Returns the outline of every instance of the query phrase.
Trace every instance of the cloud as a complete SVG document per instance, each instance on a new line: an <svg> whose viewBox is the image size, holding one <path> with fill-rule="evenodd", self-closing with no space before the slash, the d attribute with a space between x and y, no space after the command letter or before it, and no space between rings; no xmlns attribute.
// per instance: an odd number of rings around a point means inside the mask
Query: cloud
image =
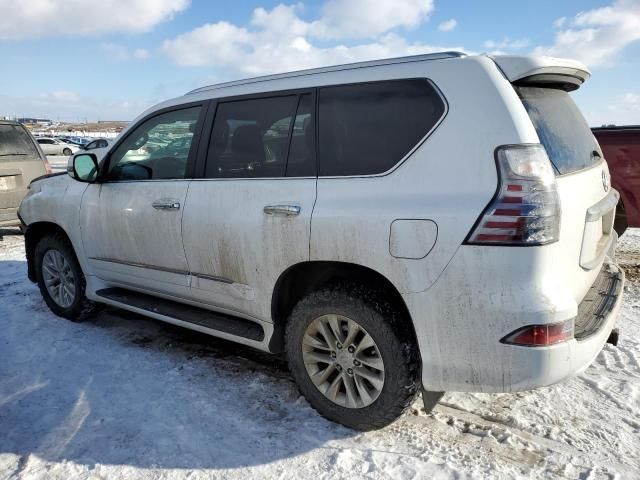
<svg viewBox="0 0 640 480"><path fill-rule="evenodd" d="M97 36L110 33L137 33L149 31L158 24L171 18L176 14L186 9L190 4L190 0L128 0L124 2L120 0L32 0L26 1L0 0L0 39L18 39L38 37L71 36Z"/></svg>
<svg viewBox="0 0 640 480"><path fill-rule="evenodd" d="M431 1L397 0L393 3L393 9L389 9L382 3L359 0L345 3L341 0L331 0L323 7L321 16L318 20L306 21L300 18L302 5L279 5L271 10L260 8L254 10L250 23L245 27L226 22L209 23L164 42L162 50L175 64L183 66L214 66L230 75L234 73L258 75L355 61L456 49L463 50L459 47L435 46L419 42L409 42L392 30L399 27L411 28L426 20L433 6ZM345 39L357 40L344 44L327 44L327 38L339 36ZM344 5L343 16L338 15L335 9ZM352 3L360 6L363 11L349 7ZM361 41L366 32L368 41ZM380 11L388 13L380 17ZM372 9L377 11L368 15Z"/></svg>
<svg viewBox="0 0 640 480"><path fill-rule="evenodd" d="M150 57L150 53L147 49L141 48L136 48L132 50L129 48L123 45L111 43L103 43L99 45L100 50L110 58L119 61L144 60L148 59Z"/></svg>
<svg viewBox="0 0 640 480"><path fill-rule="evenodd" d="M434 8L432 0L397 0L391 1L369 0L328 0L322 8L322 14L320 20L314 23L313 27L316 35L328 38L369 38L386 32L397 27L414 28L426 21Z"/></svg>
<svg viewBox="0 0 640 480"><path fill-rule="evenodd" d="M502 41L496 41L488 40L483 43L484 47L491 50L499 49L502 50L516 50L521 49L527 47L531 42L527 39L512 40L506 36Z"/></svg>
<svg viewBox="0 0 640 480"><path fill-rule="evenodd" d="M19 96L0 95L0 103L3 107L3 114L14 116L33 116L55 120L60 119L70 121L85 120L131 120L158 100L154 98L132 100L108 98L102 98L95 96L85 97L75 92L62 90L56 90L32 96Z"/></svg>
<svg viewBox="0 0 640 480"><path fill-rule="evenodd" d="M589 105L584 109L584 113L590 125L597 126L614 124L619 125L637 125L640 117L640 92L628 92L613 97L601 102L595 102Z"/></svg>
<svg viewBox="0 0 640 480"><path fill-rule="evenodd" d="M454 30L457 26L457 20L452 18L452 19L447 20L442 22L438 25L438 30L442 31L443 32L448 32Z"/></svg>
<svg viewBox="0 0 640 480"><path fill-rule="evenodd" d="M554 45L536 47L533 53L537 55L547 55L577 59L591 67L611 66L615 63L623 49L628 45L640 39L640 0L616 0L611 5L581 12L570 19L559 19L554 23L557 28L564 28L556 33Z"/></svg>

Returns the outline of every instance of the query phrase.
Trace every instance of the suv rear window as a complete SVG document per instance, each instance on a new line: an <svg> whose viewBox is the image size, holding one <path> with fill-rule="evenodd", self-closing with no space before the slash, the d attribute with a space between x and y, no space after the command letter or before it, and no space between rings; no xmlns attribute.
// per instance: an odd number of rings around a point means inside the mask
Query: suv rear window
<svg viewBox="0 0 640 480"><path fill-rule="evenodd" d="M536 87L515 87L537 132L538 136L557 172L561 175L573 172L593 166L601 160L602 155L600 148L583 116L573 100L567 92L559 89Z"/></svg>
<svg viewBox="0 0 640 480"><path fill-rule="evenodd" d="M39 154L35 146L28 133L21 126L15 125L5 125L0 125L0 161L9 159L7 157L20 156L24 156L39 159Z"/></svg>
<svg viewBox="0 0 640 480"><path fill-rule="evenodd" d="M425 79L406 79L319 88L319 163L321 176L339 176L379 174L389 170L404 158L429 132L443 116L445 109L443 100L429 81Z"/></svg>

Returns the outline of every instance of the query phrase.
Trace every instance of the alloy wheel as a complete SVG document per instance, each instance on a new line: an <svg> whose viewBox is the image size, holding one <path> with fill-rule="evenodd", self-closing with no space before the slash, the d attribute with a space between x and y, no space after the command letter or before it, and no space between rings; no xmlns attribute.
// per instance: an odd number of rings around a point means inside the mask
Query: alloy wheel
<svg viewBox="0 0 640 480"><path fill-rule="evenodd" d="M377 345L369 333L355 321L347 317L335 314L329 314L318 317L310 323L305 332L302 342L302 355L306 370L312 382L323 395L334 403L347 408L362 408L371 405L379 396L384 385L384 364Z"/></svg>
<svg viewBox="0 0 640 480"><path fill-rule="evenodd" d="M76 280L70 263L60 251L51 249L44 254L42 262L42 274L45 285L50 296L56 304L63 308L67 308L71 306L75 300L77 289Z"/></svg>

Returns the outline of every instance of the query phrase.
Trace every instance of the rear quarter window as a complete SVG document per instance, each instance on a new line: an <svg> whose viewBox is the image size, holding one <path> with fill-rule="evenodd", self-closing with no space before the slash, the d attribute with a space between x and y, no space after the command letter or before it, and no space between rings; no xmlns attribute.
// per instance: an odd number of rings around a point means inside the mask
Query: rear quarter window
<svg viewBox="0 0 640 480"><path fill-rule="evenodd" d="M585 119L570 95L566 91L552 88L532 87L517 87L516 89L544 147L557 172L561 175L570 173L590 167L601 161L602 154L600 148Z"/></svg>
<svg viewBox="0 0 640 480"><path fill-rule="evenodd" d="M427 79L405 79L319 88L319 176L337 176L368 175L384 173L396 165L428 134L444 115L446 107L443 100L432 84Z"/></svg>

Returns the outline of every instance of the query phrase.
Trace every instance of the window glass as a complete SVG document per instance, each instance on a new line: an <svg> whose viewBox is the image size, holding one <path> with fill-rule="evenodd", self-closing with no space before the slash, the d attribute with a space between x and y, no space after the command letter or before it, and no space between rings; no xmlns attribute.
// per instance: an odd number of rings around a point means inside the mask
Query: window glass
<svg viewBox="0 0 640 480"><path fill-rule="evenodd" d="M39 154L28 133L22 127L14 125L6 125L0 125L0 161L9 159L16 156L34 158L40 158Z"/></svg>
<svg viewBox="0 0 640 480"><path fill-rule="evenodd" d="M528 87L517 87L517 91L538 134L540 141L544 146L551 161L560 174L566 174L592 166L600 161L602 156L600 148L585 119L570 95L566 91L552 88Z"/></svg>
<svg viewBox="0 0 640 480"><path fill-rule="evenodd" d="M153 117L134 129L114 151L110 159L108 176L109 180L139 180L162 179L176 179L185 178L187 163L195 129L201 108L195 107L166 113Z"/></svg>
<svg viewBox="0 0 640 480"><path fill-rule="evenodd" d="M313 120L313 113L312 96L309 94L301 95L293 127L290 147L286 170L286 176L291 177L316 176L316 166L314 152L314 148L315 126Z"/></svg>
<svg viewBox="0 0 640 480"><path fill-rule="evenodd" d="M297 105L298 96L288 96L223 102L218 105L211 137L206 170L206 176L212 178L234 178L279 177L284 176L287 156L289 135L292 118Z"/></svg>
<svg viewBox="0 0 640 480"><path fill-rule="evenodd" d="M320 88L319 96L319 160L321 176L367 175L382 173L390 169L403 159L437 123L444 113L445 105L433 86L425 79L408 79Z"/></svg>

